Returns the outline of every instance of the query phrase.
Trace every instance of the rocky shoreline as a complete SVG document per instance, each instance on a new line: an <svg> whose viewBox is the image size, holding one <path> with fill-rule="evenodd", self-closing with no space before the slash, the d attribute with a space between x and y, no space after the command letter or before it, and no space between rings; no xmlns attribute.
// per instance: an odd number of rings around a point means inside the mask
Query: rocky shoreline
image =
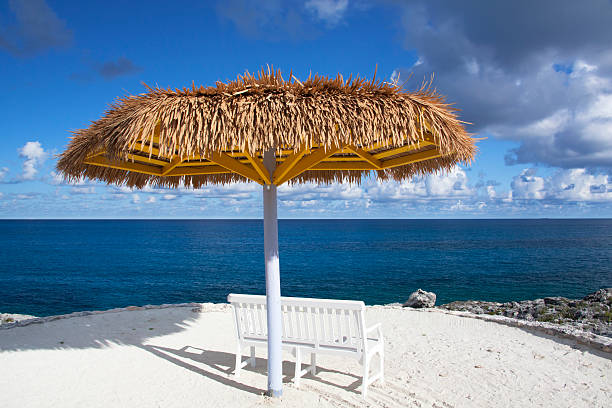
<svg viewBox="0 0 612 408"><path fill-rule="evenodd" d="M612 288L605 288L592 293L581 299L570 299L562 297L548 297L541 299L502 303L479 301L457 301L438 306L437 308L450 311L467 312L478 315L500 316L530 322L549 323L579 330L601 336L612 338Z"/></svg>
<svg viewBox="0 0 612 408"><path fill-rule="evenodd" d="M436 294L419 290L413 293L410 298L403 306L466 316L496 322L502 324L534 330L557 336L574 340L582 344L589 345L606 352L612 352L612 288L598 290L580 299L570 299L562 297L551 297L540 299L503 303L479 301L457 301L435 307ZM160 309L178 307L191 307L194 311L219 311L229 309L229 304L193 303L173 304L133 306L102 311L85 311L56 316L39 317L14 314L0 314L0 330L74 317L139 310ZM400 307L400 304L393 304L379 307Z"/></svg>

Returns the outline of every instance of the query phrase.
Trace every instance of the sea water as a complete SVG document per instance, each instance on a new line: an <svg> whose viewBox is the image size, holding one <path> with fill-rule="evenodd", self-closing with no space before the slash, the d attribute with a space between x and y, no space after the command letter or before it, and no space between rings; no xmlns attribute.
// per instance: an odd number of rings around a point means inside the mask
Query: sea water
<svg viewBox="0 0 612 408"><path fill-rule="evenodd" d="M467 299L506 301L552 296L581 297L602 287L612 287L612 219L549 219L543 220L279 220L279 239L282 295L363 300L368 304L382 304L405 301L411 292L419 288L437 293L438 304ZM229 292L265 294L263 246L263 224L261 220L0 220L0 312L43 316L85 310L98 310L135 305L190 302L224 302Z"/></svg>

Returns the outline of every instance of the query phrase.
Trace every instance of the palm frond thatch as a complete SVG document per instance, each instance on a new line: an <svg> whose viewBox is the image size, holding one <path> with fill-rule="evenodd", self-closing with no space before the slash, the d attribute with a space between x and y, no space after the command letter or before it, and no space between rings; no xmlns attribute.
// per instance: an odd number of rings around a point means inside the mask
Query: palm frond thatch
<svg viewBox="0 0 612 408"><path fill-rule="evenodd" d="M147 88L147 93L119 98L100 119L93 122L88 128L75 131L69 146L59 157L57 169L69 179L85 177L128 186L142 187L146 185L199 187L209 183L226 183L248 179L235 173L164 176L87 164L88 157L101 152L108 160L127 161L138 143L149 147L142 152L152 157L170 161L174 158L207 157L216 152L243 152L260 157L262 152L273 149L329 148L347 146L364 147L383 144L387 150L432 139L441 157L376 171L376 176L381 179L404 179L449 168L460 162L470 163L476 153L475 140L467 133L454 108L448 104L443 96L426 84L414 92L408 92L392 83L356 78L345 79L340 75L333 79L316 75L301 83L291 76L285 81L279 71L262 70L257 76L247 73L228 83L217 82L215 86L178 89ZM345 180L358 182L364 174L372 174L370 170L320 170L308 169L289 182L317 181L326 182Z"/></svg>

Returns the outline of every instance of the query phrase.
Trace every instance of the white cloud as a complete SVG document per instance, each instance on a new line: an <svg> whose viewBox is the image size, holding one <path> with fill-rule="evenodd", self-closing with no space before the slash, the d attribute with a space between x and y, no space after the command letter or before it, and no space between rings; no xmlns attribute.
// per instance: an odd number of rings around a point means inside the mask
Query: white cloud
<svg viewBox="0 0 612 408"><path fill-rule="evenodd" d="M315 14L318 19L324 21L330 25L334 25L341 21L348 7L348 0L309 0L305 2L305 8Z"/></svg>
<svg viewBox="0 0 612 408"><path fill-rule="evenodd" d="M132 196L132 200L131 200L133 204L139 204L140 202L140 198L138 194L135 194Z"/></svg>
<svg viewBox="0 0 612 408"><path fill-rule="evenodd" d="M606 201L612 201L612 178L605 174L590 174L584 169L571 169L556 172L550 179L550 195L557 199L568 201L587 201L591 202Z"/></svg>
<svg viewBox="0 0 612 408"><path fill-rule="evenodd" d="M34 193L29 193L23 194L24 193L15 195L15 197L19 200L29 200L34 198L38 195Z"/></svg>
<svg viewBox="0 0 612 408"><path fill-rule="evenodd" d="M291 185L284 184L279 187L278 192L279 200L284 201L307 201L316 199L324 201L347 200L354 200L362 198L364 191L363 187L357 185L346 183L335 183L327 185L323 184L318 184L310 182Z"/></svg>
<svg viewBox="0 0 612 408"><path fill-rule="evenodd" d="M95 188L93 187L74 187L71 189L71 193L74 194L95 194Z"/></svg>
<svg viewBox="0 0 612 408"><path fill-rule="evenodd" d="M518 199L549 200L571 202L612 202L612 178L606 174L591 174L585 169L579 169L559 170L549 177L541 177L536 175L536 169L524 169L520 175L514 177L511 184L511 199Z"/></svg>
<svg viewBox="0 0 612 408"><path fill-rule="evenodd" d="M393 70L392 74L391 74L389 79L390 83L397 85L399 83L400 79L400 72L397 70Z"/></svg>
<svg viewBox="0 0 612 408"><path fill-rule="evenodd" d="M156 202L156 198L153 196L149 196L147 200L146 199L146 203L154 203Z"/></svg>
<svg viewBox="0 0 612 408"><path fill-rule="evenodd" d="M177 198L178 196L174 194L167 194L163 195L162 199L165 200L173 200Z"/></svg>
<svg viewBox="0 0 612 408"><path fill-rule="evenodd" d="M196 189L187 188L181 185L178 189L172 191L181 195L191 195L200 196L203 198L228 198L245 199L252 198L254 193L258 193L261 191L261 187L254 183L235 182L223 185L211 185Z"/></svg>
<svg viewBox="0 0 612 408"><path fill-rule="evenodd" d="M392 200L433 199L447 199L457 197L469 197L475 194L475 190L468 186L468 179L464 170L458 167L454 167L451 171L437 174L433 174L423 177L414 178L410 180L378 182L374 181L368 183L367 197L373 200L383 201Z"/></svg>
<svg viewBox="0 0 612 408"><path fill-rule="evenodd" d="M489 199L493 199L497 197L497 193L495 189L495 186L491 185L487 185L489 186L486 186L486 190L487 196Z"/></svg>
<svg viewBox="0 0 612 408"><path fill-rule="evenodd" d="M21 179L26 180L32 180L38 172L38 167L46 160L48 153L43 148L40 142L36 141L28 141L23 147L19 149L19 156L25 159L22 166L23 170L21 175Z"/></svg>
<svg viewBox="0 0 612 408"><path fill-rule="evenodd" d="M465 211L472 210L473 208L473 206L468 205L464 204L462 200L458 200L456 203L450 206L450 210L454 212L457 211Z"/></svg>
<svg viewBox="0 0 612 408"><path fill-rule="evenodd" d="M77 180L73 180L69 182L67 182L63 175L54 171L51 171L50 174L51 177L50 184L55 185L69 185L76 186L85 185L88 181L83 178Z"/></svg>
<svg viewBox="0 0 612 408"><path fill-rule="evenodd" d="M525 136L543 138L548 138L552 135L561 131L567 127L571 120L570 112L566 109L562 109L544 118L543 118L524 126L518 128L516 132L518 135Z"/></svg>
<svg viewBox="0 0 612 408"><path fill-rule="evenodd" d="M0 167L0 181L2 181L8 172L10 170L6 167L2 167L1 169Z"/></svg>
<svg viewBox="0 0 612 408"><path fill-rule="evenodd" d="M122 185L123 186L114 186L115 189L118 190L118 193L125 194L130 194L134 192L134 188Z"/></svg>
<svg viewBox="0 0 612 408"><path fill-rule="evenodd" d="M546 197L546 183L544 178L536 176L536 169L524 169L520 175L514 177L511 183L512 199L533 199L540 200Z"/></svg>

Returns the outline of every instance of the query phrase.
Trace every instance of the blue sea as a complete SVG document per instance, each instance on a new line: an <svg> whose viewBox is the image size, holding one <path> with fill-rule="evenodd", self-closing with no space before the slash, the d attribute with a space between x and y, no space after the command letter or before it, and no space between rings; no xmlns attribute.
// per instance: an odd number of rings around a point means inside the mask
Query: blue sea
<svg viewBox="0 0 612 408"><path fill-rule="evenodd" d="M279 229L282 295L364 300L368 304L382 304L405 301L412 291L421 288L438 294L438 304L469 299L496 301L522 300L548 296L581 297L602 287L612 287L612 219L556 219L552 220L279 220ZM224 302L228 292L264 294L263 223L258 220L0 220L0 312L31 314L41 316L136 305L189 302Z"/></svg>

